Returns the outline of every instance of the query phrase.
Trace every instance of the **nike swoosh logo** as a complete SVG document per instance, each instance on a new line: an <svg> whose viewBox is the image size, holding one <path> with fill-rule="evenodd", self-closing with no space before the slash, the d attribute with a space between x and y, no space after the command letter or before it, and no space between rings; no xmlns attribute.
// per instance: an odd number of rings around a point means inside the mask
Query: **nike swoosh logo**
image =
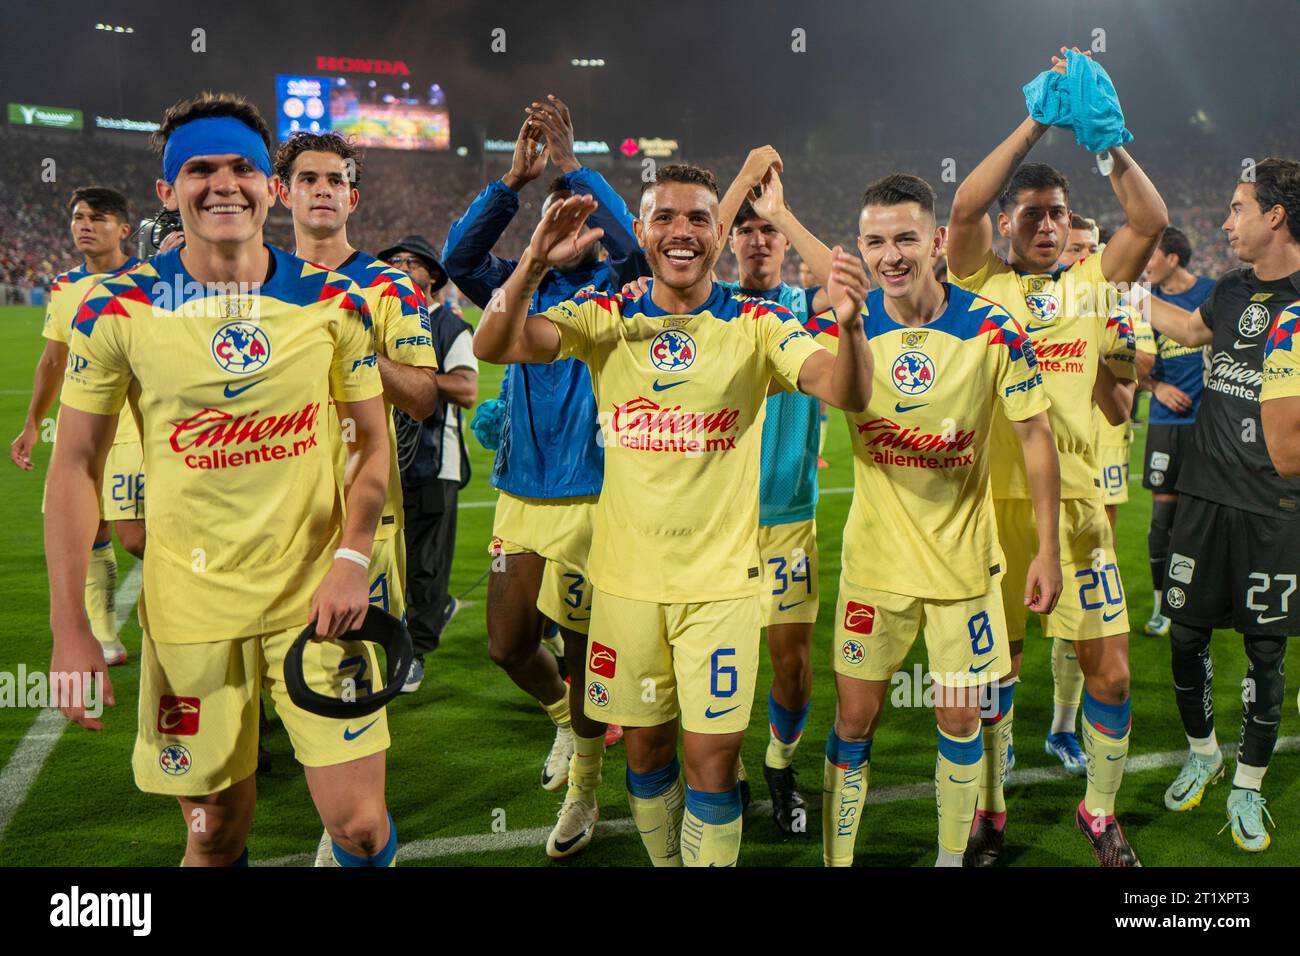
<svg viewBox="0 0 1300 956"><path fill-rule="evenodd" d="M564 852L568 850L572 847L591 831L588 827L571 839L564 841L557 841L555 845L557 851Z"/></svg>
<svg viewBox="0 0 1300 956"><path fill-rule="evenodd" d="M927 403L921 403L913 405L905 406L901 403L896 403L895 409L896 413L903 413L923 407L929 404Z"/></svg>
<svg viewBox="0 0 1300 956"><path fill-rule="evenodd" d="M778 610L783 612L789 610L802 604L805 601L801 600L788 605L781 603L778 604Z"/></svg>
<svg viewBox="0 0 1300 956"><path fill-rule="evenodd" d="M362 735L376 723L377 723L379 718L376 718L356 732L352 732L350 729L345 727L343 734L345 741L350 741L354 740Z"/></svg>
<svg viewBox="0 0 1300 956"><path fill-rule="evenodd" d="M978 667L970 664L970 673L978 673L990 666L996 659L996 658Z"/></svg>
<svg viewBox="0 0 1300 956"><path fill-rule="evenodd" d="M1024 331L1029 334L1044 331L1053 327L1051 325L1037 326L1029 324L1024 325Z"/></svg>
<svg viewBox="0 0 1300 956"><path fill-rule="evenodd" d="M229 399L236 397L264 380L258 380L237 388L233 388L229 385L225 385L224 392L225 397Z"/></svg>
<svg viewBox="0 0 1300 956"><path fill-rule="evenodd" d="M1239 815L1237 815L1236 820L1239 828L1245 838L1253 840L1257 838L1257 835L1253 834L1246 829Z"/></svg>
<svg viewBox="0 0 1300 956"><path fill-rule="evenodd" d="M1284 620L1287 615L1283 615L1279 616L1267 617L1259 616L1257 618L1257 623L1261 624L1266 624L1278 621Z"/></svg>
<svg viewBox="0 0 1300 956"><path fill-rule="evenodd" d="M711 707L705 709L705 717L710 719L719 717L738 709L739 704L721 711L714 712Z"/></svg>
<svg viewBox="0 0 1300 956"><path fill-rule="evenodd" d="M1127 754L1121 755L1113 755L1107 754L1105 758L1109 761L1121 760L1126 758Z"/></svg>
<svg viewBox="0 0 1300 956"><path fill-rule="evenodd" d="M570 621L579 622L588 621L591 619L590 615L584 617L576 616L570 614L566 614L566 619Z"/></svg>
<svg viewBox="0 0 1300 956"><path fill-rule="evenodd" d="M1123 613L1123 609L1119 609L1109 615L1103 612L1103 621L1108 622L1112 621L1122 613Z"/></svg>
<svg viewBox="0 0 1300 956"><path fill-rule="evenodd" d="M1243 343L1239 340L1234 340L1234 349L1238 350L1252 348L1259 344L1255 342Z"/></svg>
<svg viewBox="0 0 1300 956"><path fill-rule="evenodd" d="M680 380L672 383L662 384L656 379L652 385L653 391L660 392L675 387L682 384L685 384L687 380Z"/></svg>
<svg viewBox="0 0 1300 956"><path fill-rule="evenodd" d="M973 777L967 780L959 780L950 774L949 779L952 782L961 785L969 784L976 781L978 777Z"/></svg>

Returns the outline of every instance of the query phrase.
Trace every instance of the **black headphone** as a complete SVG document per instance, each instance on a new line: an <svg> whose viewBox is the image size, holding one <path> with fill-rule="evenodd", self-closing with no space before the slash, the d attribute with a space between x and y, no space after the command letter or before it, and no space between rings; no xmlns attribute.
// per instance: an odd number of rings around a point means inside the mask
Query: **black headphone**
<svg viewBox="0 0 1300 956"><path fill-rule="evenodd" d="M352 719L368 715L379 710L400 693L414 656L412 641L408 630L400 620L372 605L368 609L361 627L344 635L343 640L372 642L383 648L386 656L387 679L383 688L361 698L350 701L327 696L308 687L303 668L303 656L306 645L316 633L315 623L310 623L297 637L286 655L283 668L286 687L291 701L298 707L310 713L337 719Z"/></svg>

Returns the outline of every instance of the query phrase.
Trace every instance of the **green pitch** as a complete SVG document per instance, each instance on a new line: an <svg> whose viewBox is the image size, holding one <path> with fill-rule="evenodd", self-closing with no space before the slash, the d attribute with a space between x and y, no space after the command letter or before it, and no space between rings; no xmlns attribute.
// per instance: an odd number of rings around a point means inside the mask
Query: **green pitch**
<svg viewBox="0 0 1300 956"><path fill-rule="evenodd" d="M452 589L466 604L426 663L426 679L418 694L402 696L389 710L394 745L389 756L388 794L407 865L547 865L543 844L563 795L541 792L537 777L553 736L549 720L487 659L483 604L494 493L487 484L491 456L470 439L474 478L463 495ZM122 632L131 660L110 673L118 698L100 735L71 727L40 762L52 738L27 736L37 715L32 709L0 708L0 827L0 865L176 865L186 835L176 802L136 791L130 769L137 699L140 628L132 613ZM1185 815L1168 813L1161 800L1186 747L1171 694L1167 642L1140 635L1152 602L1145 549L1150 496L1135 483L1119 518L1119 555L1132 624L1133 746L1118 809L1126 832L1146 865L1247 865L1254 862L1221 834L1227 783L1212 788L1201 808ZM23 474L7 461L7 443L19 430L41 341L39 308L2 308L0 312L0 413L6 456L0 467L0 671L49 666L48 607L39 508L50 446L37 448L37 471ZM820 865L821 756L835 706L828 659L842 528L850 501L851 471L847 431L838 415L832 418L819 514L822 604L814 651L814 697L804 742L794 763L810 805L809 833L802 839L784 839L768 816L754 809L746 819L741 865ZM1016 783L1008 789L1009 827L1005 859L1012 865L1092 865L1090 850L1071 822L1084 783L1064 776L1041 748L1051 716L1050 648L1032 623L1016 710ZM860 865L931 865L936 847L932 781L935 745L933 715L910 696L887 713L873 747L872 796L860 830L857 860ZM275 766L258 780L259 806L249 848L253 861L306 862L322 832L285 733L277 721L266 742ZM606 757L600 826L591 847L566 865L644 865L644 852L627 816L622 745L614 746ZM1291 749L1278 753L1264 789L1279 829L1260 864L1300 865L1300 760ZM1244 661L1239 638L1228 634L1215 641L1218 733L1225 744L1237 738ZM771 669L765 659L744 754L757 802L768 799L760 771L767 738L766 695ZM1283 713L1282 737L1300 734L1292 685ZM487 367L479 380L481 398L496 396L500 370ZM1145 431L1138 429L1132 474L1139 475ZM120 580L134 561L118 549ZM904 670L925 660L920 641ZM1300 663L1294 647L1289 661L1293 675Z"/></svg>

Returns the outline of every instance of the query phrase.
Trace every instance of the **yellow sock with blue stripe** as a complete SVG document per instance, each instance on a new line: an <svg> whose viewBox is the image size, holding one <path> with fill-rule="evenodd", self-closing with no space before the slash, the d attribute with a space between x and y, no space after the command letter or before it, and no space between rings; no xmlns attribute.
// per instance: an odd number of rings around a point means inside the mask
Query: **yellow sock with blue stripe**
<svg viewBox="0 0 1300 956"><path fill-rule="evenodd" d="M1129 698L1119 705L1105 704L1092 697L1085 688L1083 696L1083 743L1087 758L1087 786L1083 808L1094 817L1110 817L1114 815L1115 800L1121 783L1128 753L1131 725L1131 706Z"/></svg>
<svg viewBox="0 0 1300 956"><path fill-rule="evenodd" d="M368 867L385 868L395 866L395 859L398 847L395 825L390 813L388 817L389 836L384 847L372 856L367 857L354 854L340 847L338 843L332 840L332 854L335 861L340 867Z"/></svg>
<svg viewBox="0 0 1300 956"><path fill-rule="evenodd" d="M981 779L980 766L985 756L981 739L982 728L978 728L966 737L947 734L942 729L938 729L938 753L935 770L936 801L938 810L938 840L940 852L939 865L961 865L974 817Z"/></svg>
<svg viewBox="0 0 1300 956"><path fill-rule="evenodd" d="M1012 741L1012 728L1014 713L1014 699L1015 681L998 684L993 704L996 713L981 716L981 731L984 755L981 770L981 777L976 806L981 815L993 816L998 829L1002 829L1005 819L1006 807L1003 789L1007 773L1008 756Z"/></svg>
<svg viewBox="0 0 1300 956"><path fill-rule="evenodd" d="M678 761L675 756L668 765L653 771L638 773L628 768L626 778L629 802L632 817L653 865L659 867L682 866L680 843L685 797Z"/></svg>
<svg viewBox="0 0 1300 956"><path fill-rule="evenodd" d="M810 707L810 703L797 711L788 709L777 701L773 694L769 691L768 709L770 737L765 757L765 764L775 769L783 769L789 767L792 762L803 732Z"/></svg>
<svg viewBox="0 0 1300 956"><path fill-rule="evenodd" d="M92 633L101 644L112 644L118 642L115 609L115 596L117 577L117 568L114 549L110 540L93 544L85 584L85 606Z"/></svg>
<svg viewBox="0 0 1300 956"><path fill-rule="evenodd" d="M695 790L687 784L685 796L685 810L681 833L681 857L683 865L689 867L733 867L737 865L742 833L742 799L739 784L728 790L718 793Z"/></svg>
<svg viewBox="0 0 1300 956"><path fill-rule="evenodd" d="M871 741L844 741L832 729L828 737L825 754L822 815L824 865L832 867L847 867L852 865L858 827L865 808L869 782Z"/></svg>

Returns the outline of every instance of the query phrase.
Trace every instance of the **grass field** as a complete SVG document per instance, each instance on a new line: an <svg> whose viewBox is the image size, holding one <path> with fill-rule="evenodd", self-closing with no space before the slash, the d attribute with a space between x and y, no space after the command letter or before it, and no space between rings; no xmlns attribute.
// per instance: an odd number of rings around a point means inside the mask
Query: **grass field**
<svg viewBox="0 0 1300 956"><path fill-rule="evenodd" d="M551 723L487 658L482 601L494 495L487 483L490 455L471 440L474 479L462 496L453 589L467 604L444 636L443 647L428 659L424 687L390 706L389 802L403 845L404 865L549 865L542 846L563 795L541 792L537 775L552 738ZM139 626L132 612L122 631L132 660L111 672L119 703L105 714L106 730L97 736L44 717L29 709L0 708L0 865L176 865L184 846L182 820L174 801L137 792L130 771L138 682ZM1212 789L1201 809L1180 816L1164 810L1162 797L1186 746L1172 698L1166 642L1139 633L1151 607L1145 543L1150 497L1137 484L1119 517L1119 555L1132 621L1133 745L1118 812L1145 865L1233 866L1255 863L1221 834L1227 785ZM6 447L0 482L0 672L48 667L50 638L39 504L50 446L37 449L37 471L24 474L7 462L7 443L19 430L41 341L39 308L2 308L0 317L0 423ZM820 866L820 778L825 737L835 711L828 656L842 528L849 504L851 479L847 431L836 415L828 441L819 512L822 606L816 634L814 697L805 740L794 763L811 807L808 836L785 840L760 805L746 819L741 865ZM1017 769L1008 793L1010 820L1005 860L1012 865L1093 865L1088 845L1071 824L1084 784L1065 775L1041 747L1051 716L1050 648L1032 623L1016 710ZM935 742L933 715L920 706L889 711L873 747L871 798L858 839L858 865L927 866L934 861L935 823L932 782ZM284 730L277 722L265 743L275 758L273 772L259 777L259 808L249 847L253 861L307 862L321 831ZM621 745L607 755L597 837L582 855L562 865L644 865L644 852L628 818ZM1278 825L1272 848L1259 863L1300 865L1300 761L1294 752L1281 752L1269 774L1264 790ZM1237 738L1244 659L1238 637L1216 639L1218 733L1224 742ZM758 802L767 800L760 769L767 736L765 698L771 670L765 660L744 754ZM1281 722L1283 738L1299 733L1292 685ZM480 377L481 397L496 396L500 370L488 367ZM1144 429L1138 429L1132 473L1138 476ZM134 561L118 550L120 581ZM924 660L920 641L905 668ZM1291 648L1292 674L1300 664Z"/></svg>

